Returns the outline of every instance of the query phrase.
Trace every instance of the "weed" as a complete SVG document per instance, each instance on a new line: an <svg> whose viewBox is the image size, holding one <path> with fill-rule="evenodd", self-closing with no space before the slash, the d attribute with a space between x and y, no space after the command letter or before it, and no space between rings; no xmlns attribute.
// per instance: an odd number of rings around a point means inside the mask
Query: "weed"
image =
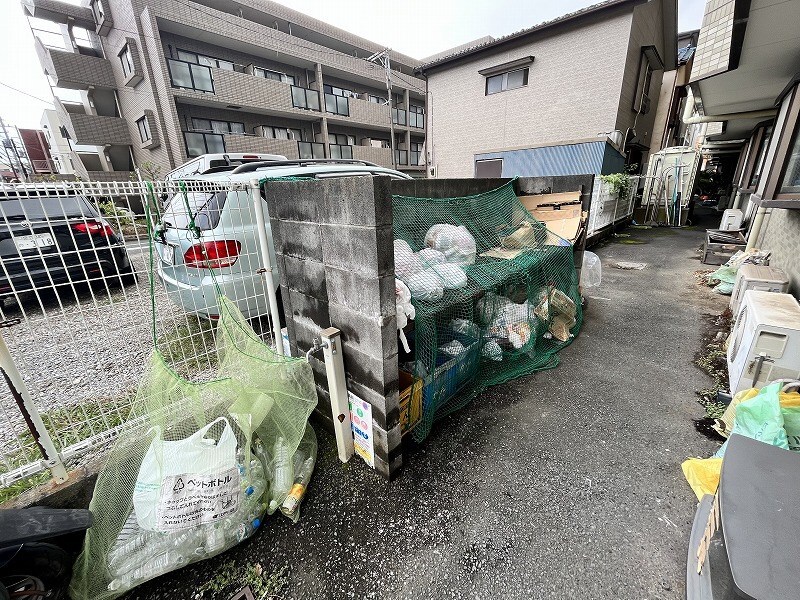
<svg viewBox="0 0 800 600"><path fill-rule="evenodd" d="M717 401L717 392L728 390L727 354L724 345L724 340L731 328L732 316L730 310L726 310L710 324L704 336L702 348L695 357L695 364L702 370L711 376L713 380L712 386L697 391L698 401L705 409L708 417L719 419L727 406Z"/></svg>
<svg viewBox="0 0 800 600"><path fill-rule="evenodd" d="M235 559L230 559L223 564L212 578L198 588L196 597L200 598L205 597L208 591L210 598L221 598L232 595L245 586L249 586L257 600L280 597L288 585L288 567L284 566L269 573L264 570L260 563L247 563L243 570L237 569Z"/></svg>

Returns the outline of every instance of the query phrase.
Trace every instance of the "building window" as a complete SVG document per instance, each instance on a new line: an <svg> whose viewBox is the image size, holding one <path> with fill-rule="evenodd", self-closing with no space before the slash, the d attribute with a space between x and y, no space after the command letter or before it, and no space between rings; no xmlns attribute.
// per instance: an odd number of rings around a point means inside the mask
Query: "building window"
<svg viewBox="0 0 800 600"><path fill-rule="evenodd" d="M352 97L356 97L356 93L352 90L336 86L328 85L324 85L324 92L330 94L347 98Z"/></svg>
<svg viewBox="0 0 800 600"><path fill-rule="evenodd" d="M253 67L254 75L268 79L296 85L296 78L291 75L258 67Z"/></svg>
<svg viewBox="0 0 800 600"><path fill-rule="evenodd" d="M388 104L388 100L384 97L369 94L368 97L368 101L373 103L382 104Z"/></svg>
<svg viewBox="0 0 800 600"><path fill-rule="evenodd" d="M410 161L411 166L416 166L425 165L422 159L422 155L424 144L420 142L411 142Z"/></svg>
<svg viewBox="0 0 800 600"><path fill-rule="evenodd" d="M101 24L103 22L105 14L105 10L103 5L102 0L92 0L91 6L95 21L97 24Z"/></svg>
<svg viewBox="0 0 800 600"><path fill-rule="evenodd" d="M345 116L349 116L349 98L356 96L352 91L334 86L324 85L325 97L325 102L326 112Z"/></svg>
<svg viewBox="0 0 800 600"><path fill-rule="evenodd" d="M529 68L518 69L491 76L486 78L486 85L485 94L489 95L509 90L521 88L528 85Z"/></svg>
<svg viewBox="0 0 800 600"><path fill-rule="evenodd" d="M408 118L409 126L419 128L424 128L424 107L415 105L410 105Z"/></svg>
<svg viewBox="0 0 800 600"><path fill-rule="evenodd" d="M481 159L475 161L475 178L500 178L502 175L503 159L497 158L499 159Z"/></svg>
<svg viewBox="0 0 800 600"><path fill-rule="evenodd" d="M130 49L127 43L123 50L119 53L119 57L122 67L123 73L125 78L129 78L133 75L135 70L133 61Z"/></svg>
<svg viewBox="0 0 800 600"><path fill-rule="evenodd" d="M298 128L275 127L269 126L264 126L262 129L264 137L275 139L291 140L302 141L302 131Z"/></svg>
<svg viewBox="0 0 800 600"><path fill-rule="evenodd" d="M390 148L390 144L388 139L382 139L370 138L370 146L374 148Z"/></svg>
<svg viewBox="0 0 800 600"><path fill-rule="evenodd" d="M408 151L399 149L395 149L395 164L399 165L408 166Z"/></svg>
<svg viewBox="0 0 800 600"><path fill-rule="evenodd" d="M215 120L192 118L192 127L194 130L205 131L222 134L245 134L245 128L244 123Z"/></svg>
<svg viewBox="0 0 800 600"><path fill-rule="evenodd" d="M295 86L291 87L292 102L294 107L310 110L320 111L319 96L317 91Z"/></svg>
<svg viewBox="0 0 800 600"><path fill-rule="evenodd" d="M213 81L210 68L206 66L175 59L167 59L168 69L169 69L172 86L178 88L191 89L199 91L214 93Z"/></svg>
<svg viewBox="0 0 800 600"><path fill-rule="evenodd" d="M140 137L142 143L151 141L152 139L150 128L145 115L136 121L136 122Z"/></svg>
<svg viewBox="0 0 800 600"><path fill-rule="evenodd" d="M787 157L785 170L780 185L779 194L785 194L796 195L800 194L800 125L795 130L790 150Z"/></svg>
<svg viewBox="0 0 800 600"><path fill-rule="evenodd" d="M663 62L654 46L644 46L641 51L640 60L632 109L635 112L639 114L648 114L651 109L650 89L653 78L654 72L664 68Z"/></svg>
<svg viewBox="0 0 800 600"><path fill-rule="evenodd" d="M330 157L334 159L352 159L353 155L352 146L348 145L343 145L330 143L329 145L330 149Z"/></svg>
<svg viewBox="0 0 800 600"><path fill-rule="evenodd" d="M749 188L755 188L758 184L762 172L773 130L773 126L770 126L764 130L760 143L759 148L748 185Z"/></svg>
<svg viewBox="0 0 800 600"><path fill-rule="evenodd" d="M325 158L324 147L322 143L298 141L298 146L299 154L301 159L321 159Z"/></svg>
<svg viewBox="0 0 800 600"><path fill-rule="evenodd" d="M198 156L210 153L225 153L225 144L223 135L211 133L184 132L187 154L190 157Z"/></svg>
<svg viewBox="0 0 800 600"><path fill-rule="evenodd" d="M392 120L394 124L403 125L407 125L407 115L406 111L402 109L392 108Z"/></svg>
<svg viewBox="0 0 800 600"><path fill-rule="evenodd" d="M233 62L204 55L193 52L178 49L177 51L178 59L195 64L232 71L236 70Z"/></svg>

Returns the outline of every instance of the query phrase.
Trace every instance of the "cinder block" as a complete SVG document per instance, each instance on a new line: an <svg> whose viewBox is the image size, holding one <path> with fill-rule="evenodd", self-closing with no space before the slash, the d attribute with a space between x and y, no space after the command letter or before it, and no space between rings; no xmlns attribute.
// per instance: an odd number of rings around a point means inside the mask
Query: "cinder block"
<svg viewBox="0 0 800 600"><path fill-rule="evenodd" d="M304 259L311 259L322 263L323 255L320 233L320 227L316 224L294 221L280 221L279 236L274 236L275 249L277 253Z"/></svg>
<svg viewBox="0 0 800 600"><path fill-rule="evenodd" d="M396 317L392 315L367 315L335 303L330 303L328 307L332 326L341 329L343 344L356 348L362 353L377 358L382 358L394 348L394 353L397 354L397 332Z"/></svg>
<svg viewBox="0 0 800 600"><path fill-rule="evenodd" d="M325 197L325 207L324 222L330 224L370 226L391 225L392 217L391 195L389 189L388 177L375 178L365 176L334 179L328 181Z"/></svg>
<svg viewBox="0 0 800 600"><path fill-rule="evenodd" d="M294 290L289 290L289 295L292 311L291 313L296 325L304 323L310 326L315 325L322 328L326 328L330 326L330 320L328 307L328 303L306 295Z"/></svg>
<svg viewBox="0 0 800 600"><path fill-rule="evenodd" d="M328 299L332 303L336 303L365 314L394 314L396 307L393 276L385 276L378 278L355 273L350 270L328 265L325 269Z"/></svg>
<svg viewBox="0 0 800 600"><path fill-rule="evenodd" d="M333 225L321 224L323 252L323 262L328 265L344 269L348 269L365 276L376 276L380 274L378 268L378 245L377 230L374 228L349 225Z"/></svg>
<svg viewBox="0 0 800 600"><path fill-rule="evenodd" d="M309 259L303 259L292 256L285 256L283 260L281 275L282 279L289 288L321 300L328 300L326 281L326 270L322 262Z"/></svg>
<svg viewBox="0 0 800 600"><path fill-rule="evenodd" d="M275 216L281 220L298 221L316 223L320 221L320 209L324 206L325 198L325 182L312 180L310 181L267 181L264 186L267 201L271 216Z"/></svg>

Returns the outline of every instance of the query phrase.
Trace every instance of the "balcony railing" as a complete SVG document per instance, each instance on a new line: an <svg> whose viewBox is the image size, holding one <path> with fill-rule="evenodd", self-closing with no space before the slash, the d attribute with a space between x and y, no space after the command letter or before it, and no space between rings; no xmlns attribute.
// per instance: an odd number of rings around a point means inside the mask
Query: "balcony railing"
<svg viewBox="0 0 800 600"><path fill-rule="evenodd" d="M349 116L350 113L349 108L349 98L328 93L325 93L325 100L326 112L345 116Z"/></svg>
<svg viewBox="0 0 800 600"><path fill-rule="evenodd" d="M319 95L317 90L308 89L295 86L291 86L292 105L296 108L306 109L309 110L320 111Z"/></svg>
<svg viewBox="0 0 800 600"><path fill-rule="evenodd" d="M402 109L392 108L392 120L394 124L403 125L407 125L407 118L406 111Z"/></svg>
<svg viewBox="0 0 800 600"><path fill-rule="evenodd" d="M400 165L408 166L408 150L403 150L395 149L395 164Z"/></svg>
<svg viewBox="0 0 800 600"><path fill-rule="evenodd" d="M184 131L184 137L186 146L187 154L190 157L211 153L223 153L226 151L224 138L223 134L197 132L193 131Z"/></svg>
<svg viewBox="0 0 800 600"><path fill-rule="evenodd" d="M348 145L333 144L329 144L330 152L330 158L339 159L353 159L353 150L352 146Z"/></svg>
<svg viewBox="0 0 800 600"><path fill-rule="evenodd" d="M321 159L325 158L324 145L323 143L298 141L298 146L299 154L301 159Z"/></svg>
<svg viewBox="0 0 800 600"><path fill-rule="evenodd" d="M172 86L177 88L190 89L205 92L214 93L214 86L210 67L176 59L167 58L167 60Z"/></svg>

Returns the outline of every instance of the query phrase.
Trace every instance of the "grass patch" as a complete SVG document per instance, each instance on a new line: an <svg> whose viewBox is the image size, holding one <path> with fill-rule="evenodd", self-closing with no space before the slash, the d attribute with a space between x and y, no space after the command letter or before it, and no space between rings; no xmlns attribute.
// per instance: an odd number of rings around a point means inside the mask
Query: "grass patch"
<svg viewBox="0 0 800 600"><path fill-rule="evenodd" d="M216 351L215 332L216 324L211 321L191 316L185 316L183 322L158 336L156 346L170 366L180 375L188 379L202 371L216 368L218 361L218 355Z"/></svg>
<svg viewBox="0 0 800 600"><path fill-rule="evenodd" d="M628 245L639 245L648 243L646 241L634 238L629 238L625 239L616 240L615 239L616 243Z"/></svg>
<svg viewBox="0 0 800 600"><path fill-rule="evenodd" d="M704 335L701 349L695 357L695 365L712 377L713 381L712 386L697 391L698 401L705 409L708 417L713 418L720 418L727 405L717 402L717 392L728 390L728 374L726 353L724 345L732 324L732 312L728 309L711 323Z"/></svg>
<svg viewBox="0 0 800 600"><path fill-rule="evenodd" d="M284 566L272 572L266 572L260 564L247 562L243 567L237 567L235 559L231 559L222 564L214 576L198 588L198 597L218 599L230 597L244 587L249 586L256 600L261 600L282 598L283 594L288 586L288 567Z"/></svg>

